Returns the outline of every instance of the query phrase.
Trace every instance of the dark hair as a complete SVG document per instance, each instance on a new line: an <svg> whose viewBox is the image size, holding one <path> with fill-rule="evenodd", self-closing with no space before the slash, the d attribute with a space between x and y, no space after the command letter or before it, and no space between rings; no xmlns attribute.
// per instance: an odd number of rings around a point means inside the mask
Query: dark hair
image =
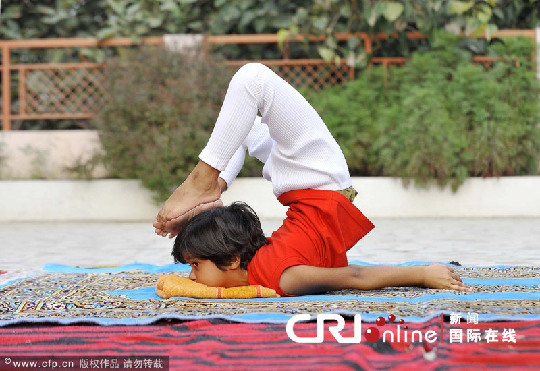
<svg viewBox="0 0 540 371"><path fill-rule="evenodd" d="M222 270L233 262L236 257L240 257L240 267L245 269L259 248L268 242L262 230L260 221L253 209L243 202L235 202L229 206L213 208L200 213L190 220L176 238L172 252L175 262L187 263L186 258L193 258L212 261L216 266Z"/></svg>

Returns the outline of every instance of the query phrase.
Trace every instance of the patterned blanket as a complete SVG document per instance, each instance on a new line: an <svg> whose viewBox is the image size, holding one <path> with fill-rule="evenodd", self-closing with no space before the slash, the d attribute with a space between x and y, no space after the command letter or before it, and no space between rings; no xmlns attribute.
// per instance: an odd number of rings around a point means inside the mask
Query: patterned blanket
<svg viewBox="0 0 540 371"><path fill-rule="evenodd" d="M64 326L32 325L0 327L0 370L14 370L14 361L50 360L54 354L62 358L56 361L72 360L75 366L86 366L72 369L85 370L93 368L110 369L104 366L116 364L120 370L140 368L151 369L146 362L162 365L161 370L264 370L268 371L283 370L404 370L465 370L488 369L511 370L537 370L540 363L540 353L537 348L540 341L540 321L498 322L453 325L436 318L425 323L409 324L409 333L434 331L439 339L432 344L426 343L417 339L397 342L385 342L381 339L373 342L363 338L359 343L338 344L327 331L321 344L304 344L291 341L286 333L286 324L240 323L217 319L177 322L166 322L143 326L106 326L70 325ZM483 333L498 331L497 339L473 341L464 336L463 341L457 341L452 334L461 329L464 334L471 330ZM295 325L295 332L299 335L313 335L316 331L316 322ZM353 335L353 326L348 320L342 335L349 337ZM511 332L515 333L515 338L503 336Z"/></svg>
<svg viewBox="0 0 540 371"><path fill-rule="evenodd" d="M454 291L404 287L369 291L343 290L321 295L285 298L229 299L160 298L154 290L160 272L172 272L184 276L188 275L189 266L180 264L160 266L133 264L114 268L86 269L47 264L42 271L29 274L0 283L0 326L21 323L44 323L69 324L83 322L110 325L150 324L162 319L176 319L187 320L220 318L240 322L269 323L283 323L296 314L336 313L349 316L360 313L363 321L375 321L378 317L392 314L410 323L425 322L441 315L465 315L475 314L480 322L504 320L540 320L540 267L501 266L487 267L453 267L465 283L474 287L472 293L459 293ZM406 265L418 264L423 262L411 262ZM0 277L11 277L9 272ZM363 262L351 262L357 264L369 265Z"/></svg>

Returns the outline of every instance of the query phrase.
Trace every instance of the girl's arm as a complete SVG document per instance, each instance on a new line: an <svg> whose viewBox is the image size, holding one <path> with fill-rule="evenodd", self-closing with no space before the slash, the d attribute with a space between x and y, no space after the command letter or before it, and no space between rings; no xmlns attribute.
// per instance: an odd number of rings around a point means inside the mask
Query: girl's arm
<svg viewBox="0 0 540 371"><path fill-rule="evenodd" d="M465 285L453 270L442 264L435 263L428 266L360 266L351 265L340 268L323 268L304 265L293 266L285 270L280 279L280 286L283 291L292 295L302 295L320 293L333 290L346 289L352 289L369 290L392 286L415 286L442 289L453 289L459 291L468 291L472 289Z"/></svg>

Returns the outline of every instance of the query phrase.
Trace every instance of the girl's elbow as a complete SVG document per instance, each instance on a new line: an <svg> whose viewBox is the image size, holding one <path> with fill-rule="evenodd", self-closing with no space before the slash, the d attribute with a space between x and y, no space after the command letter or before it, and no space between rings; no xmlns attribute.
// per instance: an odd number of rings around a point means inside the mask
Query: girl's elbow
<svg viewBox="0 0 540 371"><path fill-rule="evenodd" d="M289 295L295 295L293 296L302 295L299 289L300 283L299 285L300 278L295 272L294 267L290 267L283 272L280 277L279 284L281 290L285 293Z"/></svg>
<svg viewBox="0 0 540 371"><path fill-rule="evenodd" d="M286 269L281 275L279 283L281 290L289 295L297 296L315 294L320 294L328 291L328 288L323 285L314 278L311 271L312 267L302 265L297 266L293 266Z"/></svg>
<svg viewBox="0 0 540 371"><path fill-rule="evenodd" d="M373 279L372 275L367 274L366 270L359 266L351 265L349 266L350 270L349 275L350 284L350 288L366 291L378 288Z"/></svg>

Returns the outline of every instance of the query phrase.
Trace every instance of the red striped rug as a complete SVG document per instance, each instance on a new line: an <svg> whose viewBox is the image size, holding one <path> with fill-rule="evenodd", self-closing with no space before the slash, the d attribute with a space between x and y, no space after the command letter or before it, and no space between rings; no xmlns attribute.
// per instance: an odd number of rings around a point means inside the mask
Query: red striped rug
<svg viewBox="0 0 540 371"><path fill-rule="evenodd" d="M162 323L144 326L98 326L88 325L50 326L36 325L16 326L0 328L0 370L14 370L13 363L16 359L30 361L37 358L42 361L53 355L78 359L77 367L82 360L103 359L117 359L122 370L126 360L167 358L169 370L203 370L207 369L256 370L353 370L357 369L432 370L451 368L456 370L491 368L516 369L538 369L540 365L540 321L504 322L492 322L473 324L451 324L435 318L427 323L407 325L409 333L416 330L425 334L428 330L436 331L439 340L433 344L433 349L425 342L414 341L384 342L380 339L372 343L363 336L359 343L338 344L327 330L322 344L302 344L291 341L286 333L286 324L252 324L228 322L223 320L202 320L179 323ZM465 333L469 327L482 334L482 340L475 342L450 340L460 328ZM316 332L316 322L296 323L294 329L297 336L314 336ZM502 341L505 328L515 330L515 342ZM347 321L342 336L354 336L353 321ZM498 332L497 341L488 342L484 337L487 330ZM374 324L362 323L363 332ZM397 325L387 325L383 327L395 330ZM9 357L11 364L4 363Z"/></svg>

